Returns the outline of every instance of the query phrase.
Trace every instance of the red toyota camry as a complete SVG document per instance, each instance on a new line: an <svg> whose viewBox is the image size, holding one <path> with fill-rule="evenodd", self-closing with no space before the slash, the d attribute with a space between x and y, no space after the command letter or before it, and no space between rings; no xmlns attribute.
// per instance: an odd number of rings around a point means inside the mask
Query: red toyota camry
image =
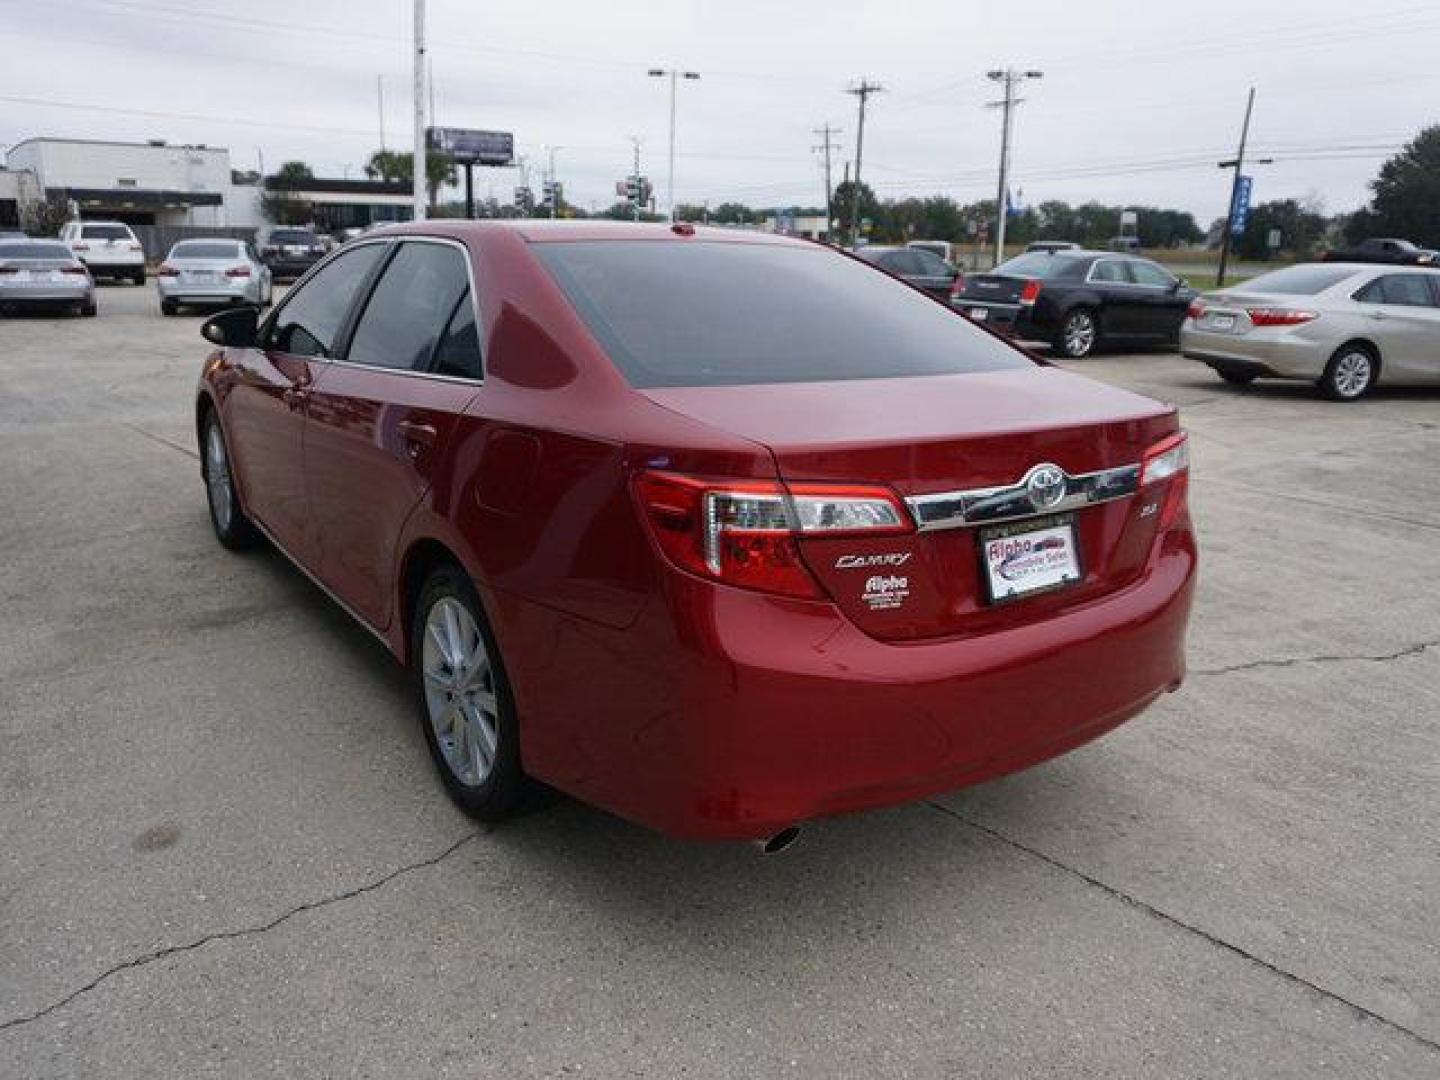
<svg viewBox="0 0 1440 1080"><path fill-rule="evenodd" d="M506 814L531 776L615 813L678 836L788 840L806 820L919 798L1030 766L1107 732L1179 684L1197 551L1187 509L1188 448L1173 408L1036 362L921 292L860 261L817 244L753 234L666 226L520 222L403 225L346 245L319 264L260 323L255 309L228 310L205 324L212 351L197 390L196 424L214 531L228 548L268 538L410 667L424 730L445 787L466 811L489 820Z"/></svg>

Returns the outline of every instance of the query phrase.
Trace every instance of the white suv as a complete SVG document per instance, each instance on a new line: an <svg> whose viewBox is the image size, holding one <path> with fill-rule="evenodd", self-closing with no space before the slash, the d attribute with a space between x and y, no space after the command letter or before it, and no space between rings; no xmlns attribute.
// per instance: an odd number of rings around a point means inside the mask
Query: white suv
<svg viewBox="0 0 1440 1080"><path fill-rule="evenodd" d="M129 279L140 285L145 285L145 257L142 245L127 224L113 221L68 222L61 229L60 238L95 277L104 276Z"/></svg>

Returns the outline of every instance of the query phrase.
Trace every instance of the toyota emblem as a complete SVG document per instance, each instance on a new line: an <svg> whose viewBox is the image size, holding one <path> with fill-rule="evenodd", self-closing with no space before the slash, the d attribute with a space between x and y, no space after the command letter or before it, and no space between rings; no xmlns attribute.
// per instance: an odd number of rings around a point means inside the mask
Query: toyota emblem
<svg viewBox="0 0 1440 1080"><path fill-rule="evenodd" d="M1024 482L1025 491L1032 506L1037 512L1048 510L1060 503L1067 493L1067 474L1057 466L1048 463L1037 466L1030 471Z"/></svg>

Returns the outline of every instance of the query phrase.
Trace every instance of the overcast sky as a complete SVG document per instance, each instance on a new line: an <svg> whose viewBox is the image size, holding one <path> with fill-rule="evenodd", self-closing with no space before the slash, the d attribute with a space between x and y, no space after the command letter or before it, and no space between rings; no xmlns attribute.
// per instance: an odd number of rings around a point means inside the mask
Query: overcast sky
<svg viewBox="0 0 1440 1080"><path fill-rule="evenodd" d="M519 151L542 164L551 144L571 202L607 207L630 164L630 135L641 137L644 167L664 197L669 93L645 69L676 64L703 76L680 87L676 199L778 205L824 203L816 127L838 125L844 156L854 156L855 100L844 88L862 75L882 84L867 118L863 176L883 196L942 193L967 201L993 195L1000 132L984 71L1004 64L1044 70L1018 114L1013 174L1027 204L1050 198L1180 206L1207 222L1224 210L1229 187L1214 162L1234 151L1248 85L1258 88L1251 145L1277 162L1255 168L1255 199L1312 196L1333 212L1357 207L1382 157L1440 117L1440 3L1409 0L1207 0L1202 5L1155 0L610 0L428 0L437 124L514 131ZM355 175L380 140L376 77L384 77L386 145L409 144L411 0L0 0L0 145L39 135L200 142L229 147L236 168L302 158L321 175ZM515 170L482 170L478 189L504 197L519 179Z"/></svg>

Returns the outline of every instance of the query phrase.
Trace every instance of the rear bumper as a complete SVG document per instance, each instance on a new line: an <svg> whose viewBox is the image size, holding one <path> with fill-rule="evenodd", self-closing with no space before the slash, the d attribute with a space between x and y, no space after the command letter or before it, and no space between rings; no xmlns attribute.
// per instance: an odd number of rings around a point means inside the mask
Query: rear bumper
<svg viewBox="0 0 1440 1080"><path fill-rule="evenodd" d="M78 256L80 262L94 274L100 275L121 274L131 274L146 269L143 255L137 254L132 257L98 257L82 255Z"/></svg>
<svg viewBox="0 0 1440 1080"><path fill-rule="evenodd" d="M246 300L256 295L259 287L252 279L244 279L233 284L188 284L157 279L155 284L161 300L183 303L223 303Z"/></svg>
<svg viewBox="0 0 1440 1080"><path fill-rule="evenodd" d="M952 306L976 322L1005 335L1027 339L1048 340L1052 331L1037 325L1033 308L1017 304L991 303L956 299L951 301ZM983 311L983 317L977 317L977 312Z"/></svg>
<svg viewBox="0 0 1440 1080"><path fill-rule="evenodd" d="M1204 332L1187 327L1181 329L1181 351L1184 356L1204 363L1217 370L1281 378L1315 380L1322 376L1330 351L1320 343L1291 336L1283 332L1264 337L1254 334L1242 336Z"/></svg>
<svg viewBox="0 0 1440 1080"><path fill-rule="evenodd" d="M779 600L666 572L667 604L654 604L630 630L600 633L592 624L530 630L547 639L549 672L516 671L522 716L540 723L526 732L525 761L536 775L625 817L673 835L706 840L766 837L795 822L909 801L1013 772L1067 751L1116 727L1184 679L1184 643L1196 563L1193 534L1185 527L1160 539L1147 572L1124 590L1045 619L967 638L890 645L865 635L829 604ZM584 701L576 700L575 680L585 680Z"/></svg>
<svg viewBox="0 0 1440 1080"><path fill-rule="evenodd" d="M57 285L49 284L34 287L12 286L0 286L0 304L13 304L17 305L40 304L81 303L92 301L94 294L93 285L89 281L74 285Z"/></svg>

